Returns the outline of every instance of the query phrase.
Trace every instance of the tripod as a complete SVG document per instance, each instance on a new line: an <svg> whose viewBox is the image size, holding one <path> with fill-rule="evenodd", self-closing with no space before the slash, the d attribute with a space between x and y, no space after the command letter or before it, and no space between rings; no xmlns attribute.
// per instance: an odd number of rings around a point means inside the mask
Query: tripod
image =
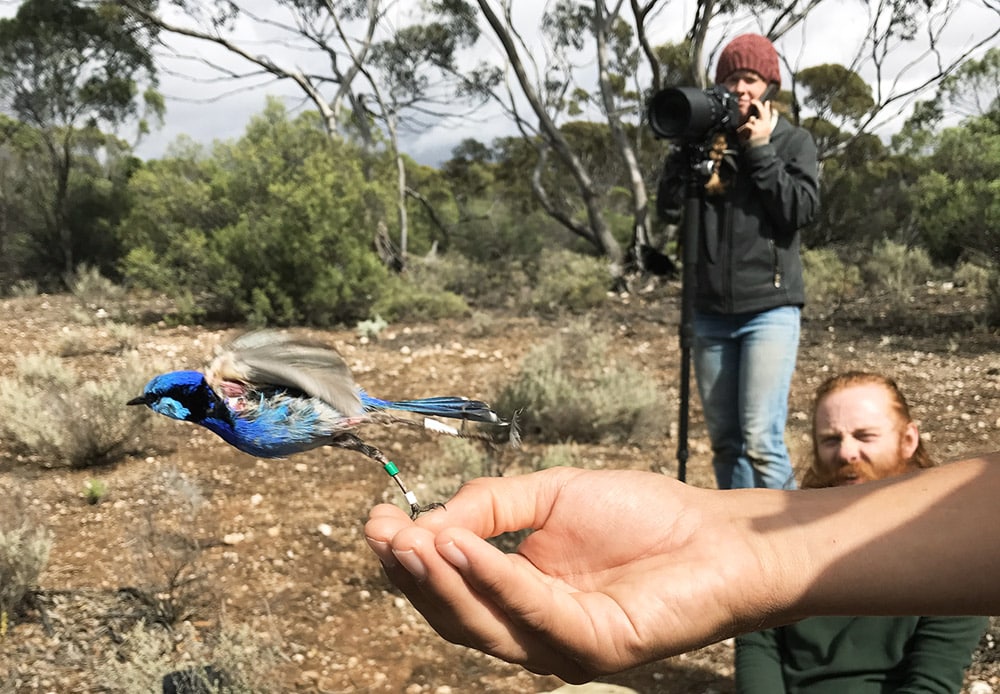
<svg viewBox="0 0 1000 694"><path fill-rule="evenodd" d="M686 470L689 453L688 446L691 348L693 341L693 315L695 270L698 259L698 246L701 233L704 186L711 172L712 163L708 158L703 145L686 142L683 146L685 192L681 240L682 250L681 297L679 334L680 352L680 401L678 419L678 444L677 453L679 481L686 482Z"/></svg>

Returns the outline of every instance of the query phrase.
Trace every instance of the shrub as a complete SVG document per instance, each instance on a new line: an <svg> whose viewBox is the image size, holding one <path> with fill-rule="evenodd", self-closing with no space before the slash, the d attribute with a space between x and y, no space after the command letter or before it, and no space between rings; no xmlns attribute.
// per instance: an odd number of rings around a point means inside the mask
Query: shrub
<svg viewBox="0 0 1000 694"><path fill-rule="evenodd" d="M514 209L501 200L491 199L474 203L467 212L465 220L453 230L449 252L453 251L483 267L502 272L502 267L510 262L530 261L538 256L553 240L553 220L543 212Z"/></svg>
<svg viewBox="0 0 1000 694"><path fill-rule="evenodd" d="M146 607L150 621L170 626L182 622L209 609L217 597L204 562L205 546L202 536L219 530L213 525L216 519L209 513L204 513L206 500L199 485L171 467L157 476L151 476L143 485L157 501L146 506L144 522L137 525L129 542L137 578L137 585L127 590Z"/></svg>
<svg viewBox="0 0 1000 694"><path fill-rule="evenodd" d="M582 462L581 453L578 446L569 442L568 444L556 444L548 447L543 454L533 462L533 470L541 470L563 466L580 467Z"/></svg>
<svg viewBox="0 0 1000 694"><path fill-rule="evenodd" d="M4 503L7 507L0 515L0 639L4 634L8 624L14 620L20 611L26 598L37 585L38 579L47 563L52 543L51 534L43 527L35 522L27 512L26 504L20 496L10 493L4 493Z"/></svg>
<svg viewBox="0 0 1000 694"><path fill-rule="evenodd" d="M358 322L356 326L356 331L362 339L371 340L378 339L379 335L388 327L388 322L383 319L380 315L376 314L374 318Z"/></svg>
<svg viewBox="0 0 1000 694"><path fill-rule="evenodd" d="M71 294L85 306L94 308L107 307L111 304L121 300L124 296L124 290L102 275L97 268L84 265L79 265L68 283Z"/></svg>
<svg viewBox="0 0 1000 694"><path fill-rule="evenodd" d="M59 343L54 351L61 357L70 357L94 354L122 354L130 350L136 349L141 342L140 333L135 327L120 322L111 322L106 324L103 334L99 335L99 339L95 340L92 330L66 330L60 334Z"/></svg>
<svg viewBox="0 0 1000 694"><path fill-rule="evenodd" d="M829 305L837 305L843 301L855 298L860 292L862 287L861 274L856 265L845 263L834 249L830 248L803 249L802 256L804 279L808 304Z"/></svg>
<svg viewBox="0 0 1000 694"><path fill-rule="evenodd" d="M461 317L469 314L470 309L464 298L449 291L431 286L417 285L406 277L394 276L387 281L381 297L373 307L373 312L390 322L406 320L413 321L430 321Z"/></svg>
<svg viewBox="0 0 1000 694"><path fill-rule="evenodd" d="M91 505L99 504L105 497L107 493L107 485L103 480L97 479L87 479L84 484L84 497L87 503Z"/></svg>
<svg viewBox="0 0 1000 694"><path fill-rule="evenodd" d="M366 163L360 150L344 140L325 135L316 114L305 113L290 121L280 103L272 100L264 112L253 119L239 142L217 144L208 159L165 159L151 169L138 172L129 182L136 202L119 230L126 255L121 269L130 283L168 293L172 299L183 300L183 312L204 311L207 316L247 321L252 324L308 324L324 326L366 318L383 289L388 272L372 246L373 233L392 205L390 189L365 175Z"/></svg>
<svg viewBox="0 0 1000 694"><path fill-rule="evenodd" d="M107 330L108 334L114 343L113 351L118 354L122 354L128 351L136 349L141 343L143 338L140 332L134 327L130 325L118 322L112 322L107 325Z"/></svg>
<svg viewBox="0 0 1000 694"><path fill-rule="evenodd" d="M544 311L563 309L574 311L582 311L599 306L605 301L608 291L612 284L612 278L606 261L565 250L547 250L542 252L536 280L536 285L531 294L531 301L535 308Z"/></svg>
<svg viewBox="0 0 1000 694"><path fill-rule="evenodd" d="M46 467L66 466L80 468L109 464L120 460L130 452L142 425L150 417L147 408L125 407L124 403L140 392L146 380L135 363L124 368L118 377L80 382L76 375L57 358L45 355L32 355L18 360L16 377L0 379L0 398L5 404L5 415L0 422L0 431L22 453Z"/></svg>
<svg viewBox="0 0 1000 694"><path fill-rule="evenodd" d="M426 491L423 495L428 497L425 501L443 501L454 495L466 480L490 474L488 457L481 444L476 442L458 438L442 437L439 441L440 454L433 461L421 465L421 472L424 478L422 486Z"/></svg>
<svg viewBox="0 0 1000 694"><path fill-rule="evenodd" d="M959 285L964 286L969 294L974 296L985 297L988 295L991 277L995 272L991 272L990 268L984 266L974 262L963 261L957 267L954 274L955 282Z"/></svg>
<svg viewBox="0 0 1000 694"><path fill-rule="evenodd" d="M595 332L585 323L581 323L538 346L526 356L514 381L501 391L496 403L499 411L520 411L519 420L525 437L545 442L572 440L579 442L620 441L640 442L662 434L665 429L663 396L646 374L610 357L610 337Z"/></svg>
<svg viewBox="0 0 1000 694"><path fill-rule="evenodd" d="M995 266L989 278L986 293L986 301L985 318L988 325L993 326L1000 326L1000 266Z"/></svg>
<svg viewBox="0 0 1000 694"><path fill-rule="evenodd" d="M39 289L37 281L32 279L24 279L14 282L10 289L10 295L17 298L30 298L35 297L39 294Z"/></svg>
<svg viewBox="0 0 1000 694"><path fill-rule="evenodd" d="M933 266L927 251L918 247L913 248L888 240L883 240L875 245L870 256L862 265L861 272L867 289L886 293L891 301L905 302L915 286L921 285L933 277Z"/></svg>
<svg viewBox="0 0 1000 694"><path fill-rule="evenodd" d="M267 676L277 662L277 653L248 626L231 626L224 624L214 633L200 634L188 623L173 631L139 622L125 634L118 652L100 667L98 675L107 691L131 694L166 691L162 684L165 676L170 675L172 684L181 692L203 692L215 694L249 694L276 691L266 685Z"/></svg>
<svg viewBox="0 0 1000 694"><path fill-rule="evenodd" d="M524 304L530 295L529 275L520 259L512 258L491 262L477 261L453 252L447 254L410 260L408 276L415 284L452 292L461 296L467 301L477 306L486 308L509 307Z"/></svg>

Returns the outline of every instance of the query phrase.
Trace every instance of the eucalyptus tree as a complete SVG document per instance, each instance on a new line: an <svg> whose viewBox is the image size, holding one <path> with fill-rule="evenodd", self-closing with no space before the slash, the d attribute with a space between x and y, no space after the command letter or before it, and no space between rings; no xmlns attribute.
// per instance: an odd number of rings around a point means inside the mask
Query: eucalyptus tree
<svg viewBox="0 0 1000 694"><path fill-rule="evenodd" d="M908 191L914 206L914 223L930 253L938 261L953 262L963 256L987 265L1000 279L1000 49L993 48L979 60L969 61L944 81L933 104L931 120L956 112L963 116L961 123L921 140L930 165ZM996 288L1000 300L1000 284Z"/></svg>
<svg viewBox="0 0 1000 694"><path fill-rule="evenodd" d="M420 196L407 185L406 162L398 140L402 129L417 131L455 116L454 84L458 51L476 40L479 28L452 8L452 0L435 0L423 7L426 14L414 13L406 2L395 0L276 0L265 8L249 0L176 0L155 10L137 5L143 0L121 0L127 6L165 33L214 45L221 51L215 58L198 58L215 80L232 84L291 83L320 114L327 133L332 137L352 134L373 154L387 146L394 163L397 194L396 245L389 239L386 220L379 220L372 234L388 265L403 266L407 252L408 223L406 195ZM365 171L370 178L381 174L374 163ZM440 9L446 12L446 20L434 20ZM181 49L181 57L193 59Z"/></svg>
<svg viewBox="0 0 1000 694"><path fill-rule="evenodd" d="M35 192L44 212L42 226L34 236L35 245L58 255L56 273L67 277L75 270L77 249L70 204L71 178L84 158L93 157L96 145L104 156L112 156L116 147L101 148L104 133L113 133L132 121L142 129L144 108L158 114L161 105L151 88L140 94L139 84L155 85L155 71L150 53L153 37L134 22L114 2L81 5L71 0L24 0L13 17L0 20L0 110L28 127L20 129L20 153L35 151L35 165L42 165L47 175L31 177L32 183L42 188Z"/></svg>
<svg viewBox="0 0 1000 694"><path fill-rule="evenodd" d="M853 56L846 65L823 66L809 58L823 47L810 43L811 25L805 21L825 0L629 0L557 0L544 4L539 32L528 27L531 3L524 0L474 0L500 48L501 68L479 65L472 73L523 135L534 143L538 153L533 181L535 195L554 218L616 264L627 257L608 230L592 175L560 132L567 120L584 114L605 121L611 130L607 156L627 161L627 185L633 195L634 219L633 243L640 243L649 226L645 182L636 173L634 151L653 147L642 127L630 141L622 137L622 123L643 124L647 97L670 83L705 87L710 82L705 68L730 35L746 31L762 32L778 45L794 31L801 33L803 49L785 54L787 72L792 76L790 90L782 95L797 121L805 108L815 133L828 145L827 156L843 153L852 139L862 138L884 127L959 65L996 38L995 22L975 27L970 40L956 44L946 34L959 10L977 6L993 17L1000 11L994 0L950 0L913 3L902 0L867 0L859 3L858 11L867 13L868 29L853 47ZM558 199L544 175L553 159L573 176L577 186L575 199ZM673 46L658 45L649 36L671 29L681 17L689 17L689 25L673 27L683 40ZM911 58L900 63L899 56L905 49ZM853 154L871 149L854 147Z"/></svg>
<svg viewBox="0 0 1000 694"><path fill-rule="evenodd" d="M881 239L890 238L899 243L912 244L926 239L911 191L931 164L926 156L945 109L961 105L957 99L949 105L949 91L966 82L964 75L978 64L977 57L1000 34L1000 7L990 1L912 3L894 2L867 2L869 30L846 64L819 64L794 70L796 112L808 114L801 123L814 134L823 166L821 211L811 235L813 244L844 244L863 251ZM984 21L959 43L954 39L957 11L977 8L993 22ZM890 145L877 135L904 114L909 113ZM907 50L905 61L900 52Z"/></svg>
<svg viewBox="0 0 1000 694"><path fill-rule="evenodd" d="M308 324L325 326L368 318L372 304L385 289L388 271L373 250L369 233L379 213L391 204L392 191L380 181L369 181L364 173L365 155L359 147L343 138L330 138L323 130L318 112L310 110L290 119L284 103L273 97L262 113L253 118L239 141L216 143L209 152L183 142L162 159L150 163L132 177L129 188L135 201L120 230L126 254L121 269L130 282L171 295L188 318L210 317L261 324Z"/></svg>
<svg viewBox="0 0 1000 694"><path fill-rule="evenodd" d="M33 135L25 135L31 128L0 114L0 287L6 288L19 279L26 279L26 261L29 256L30 234L25 230L41 227L41 220L33 219L37 214L39 208L31 202L37 198L30 194L32 183L31 167L24 155L25 145L37 140Z"/></svg>

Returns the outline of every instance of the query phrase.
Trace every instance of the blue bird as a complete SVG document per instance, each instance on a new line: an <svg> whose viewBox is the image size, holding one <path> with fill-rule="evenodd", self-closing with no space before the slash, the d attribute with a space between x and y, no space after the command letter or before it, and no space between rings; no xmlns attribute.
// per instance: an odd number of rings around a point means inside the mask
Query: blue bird
<svg viewBox="0 0 1000 694"><path fill-rule="evenodd" d="M378 449L363 442L353 431L362 425L403 423L457 436L495 440L489 433L463 430L466 422L492 425L504 428L511 443L517 444L516 428L499 417L486 403L452 395L391 402L373 397L356 384L344 359L330 346L272 331L259 331L242 335L224 347L204 371L175 371L156 376L145 385L143 394L129 401L127 405L145 405L159 414L204 426L241 451L257 457L280 458L322 446L334 446L359 452L381 464L399 487L410 506L412 517L439 504L421 507L399 477L398 468ZM431 417L462 420L463 429L458 429ZM426 416L422 423L393 411Z"/></svg>

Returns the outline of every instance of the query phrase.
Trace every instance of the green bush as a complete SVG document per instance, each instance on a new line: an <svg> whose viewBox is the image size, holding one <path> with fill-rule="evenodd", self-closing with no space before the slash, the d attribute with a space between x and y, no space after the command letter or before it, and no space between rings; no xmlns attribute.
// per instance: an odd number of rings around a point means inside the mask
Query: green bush
<svg viewBox="0 0 1000 694"><path fill-rule="evenodd" d="M126 253L121 269L128 281L184 301L183 312L259 324L305 324L324 326L364 319L381 294L388 272L373 249L374 228L391 215L392 195L388 187L366 178L362 153L353 145L325 134L315 113L306 113L291 121L281 105L271 101L265 112L252 120L245 136L235 143L216 145L211 157L200 158L187 154L175 160L169 159L136 174L130 182L137 203L120 228Z"/></svg>
<svg viewBox="0 0 1000 694"><path fill-rule="evenodd" d="M536 284L531 294L531 300L534 307L542 311L552 311L562 309L573 311L583 311L599 306L606 300L608 292L612 284L612 277L606 260L580 255L569 250L544 250L541 256L536 279Z"/></svg>
<svg viewBox="0 0 1000 694"><path fill-rule="evenodd" d="M806 249L802 251L804 279L808 304L829 305L837 305L846 300L854 299L861 293L862 287L861 273L856 265L845 263L833 248L819 248L817 249Z"/></svg>
<svg viewBox="0 0 1000 694"><path fill-rule="evenodd" d="M121 300L125 293L122 287L116 285L110 280L102 275L98 269L84 265L79 265L68 283L71 294L86 307L99 308L107 308L112 304Z"/></svg>
<svg viewBox="0 0 1000 694"><path fill-rule="evenodd" d="M553 241L553 220L543 213L536 211L526 213L513 210L501 201L491 198L475 203L467 212L468 218L455 228L448 251L456 253L479 265L500 271L505 264L531 262Z"/></svg>
<svg viewBox="0 0 1000 694"><path fill-rule="evenodd" d="M84 484L84 497L87 503L91 505L99 504L106 497L107 491L107 483L99 479L87 479Z"/></svg>
<svg viewBox="0 0 1000 694"><path fill-rule="evenodd" d="M391 276L384 283L384 289L380 298L372 308L373 312L389 322L408 321L429 321L466 316L470 313L470 309L464 298L452 292L430 285L421 285L404 276Z"/></svg>
<svg viewBox="0 0 1000 694"><path fill-rule="evenodd" d="M964 287L969 295L980 297L987 297L989 292L991 278L997 271L974 262L962 261L955 270L954 277L956 284Z"/></svg>
<svg viewBox="0 0 1000 694"><path fill-rule="evenodd" d="M480 262L453 252L447 254L411 259L408 268L408 276L413 283L422 286L452 292L461 296L469 303L482 308L512 307L526 304L530 294L530 280L523 261L513 258L491 262Z"/></svg>
<svg viewBox="0 0 1000 694"><path fill-rule="evenodd" d="M646 374L613 358L610 337L593 331L587 324L581 323L539 345L526 356L513 382L503 388L495 403L499 411L520 411L519 420L524 437L544 442L563 442L569 440L580 442L624 441L641 442L663 435L666 428L664 398Z"/></svg>
<svg viewBox="0 0 1000 694"><path fill-rule="evenodd" d="M891 301L902 303L908 299L914 287L921 285L934 277L934 268L927 251L919 247L912 248L889 240L883 240L876 244L867 260L861 266L862 277L869 293L876 292L885 293Z"/></svg>
<svg viewBox="0 0 1000 694"><path fill-rule="evenodd" d="M0 515L0 640L10 624L15 620L27 596L37 585L38 579L47 563L53 539L49 531L34 521L27 512L27 506L22 497L7 489L3 496L6 508Z"/></svg>
<svg viewBox="0 0 1000 694"><path fill-rule="evenodd" d="M118 377L80 382L76 375L57 358L45 355L32 355L18 360L16 377L0 379L0 397L5 405L4 417L0 421L0 432L23 454L45 467L66 466L80 468L113 463L131 453L142 425L150 417L147 408L127 407L123 404L140 392L146 380L135 362L123 369Z"/></svg>
<svg viewBox="0 0 1000 694"><path fill-rule="evenodd" d="M576 467L585 466L586 461L582 459L580 448L576 444L571 443L557 444L547 447L543 454L533 462L533 470L542 470L557 467Z"/></svg>
<svg viewBox="0 0 1000 694"><path fill-rule="evenodd" d="M986 301L985 318L988 325L993 326L1000 326L1000 266L995 266L989 278L986 293Z"/></svg>

